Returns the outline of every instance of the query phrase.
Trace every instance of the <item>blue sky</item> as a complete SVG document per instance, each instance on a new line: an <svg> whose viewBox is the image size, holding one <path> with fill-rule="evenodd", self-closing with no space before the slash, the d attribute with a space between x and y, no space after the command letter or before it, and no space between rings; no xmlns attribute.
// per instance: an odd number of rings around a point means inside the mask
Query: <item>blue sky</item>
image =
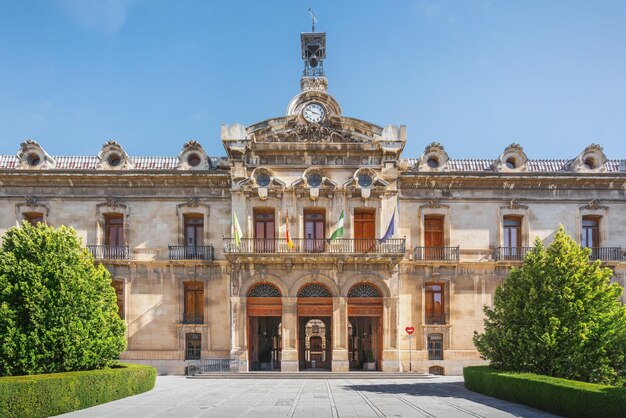
<svg viewBox="0 0 626 418"><path fill-rule="evenodd" d="M512 1L490 0L303 1L103 0L0 0L0 154L15 154L22 139L34 138L52 155L96 155L105 140L117 139L130 155L176 155L188 139L198 139L210 155L225 155L220 139L221 123L249 124L283 114L290 99L298 93L301 70L299 33L311 29L307 9L313 6L318 17L318 31L327 31L328 56L325 65L331 94L340 102L344 114L381 125L406 124L409 138L404 157L417 157L429 142L440 141L452 158L496 158L509 143L520 142L530 158L573 158L590 142L602 144L609 158L626 158L626 1Z"/></svg>

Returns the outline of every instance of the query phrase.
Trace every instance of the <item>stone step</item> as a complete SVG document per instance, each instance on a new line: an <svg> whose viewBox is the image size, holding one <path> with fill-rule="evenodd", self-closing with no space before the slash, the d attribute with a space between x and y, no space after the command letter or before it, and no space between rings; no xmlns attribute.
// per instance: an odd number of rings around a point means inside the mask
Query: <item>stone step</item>
<svg viewBox="0 0 626 418"><path fill-rule="evenodd" d="M310 371L304 372L252 372L230 373L221 373L217 372L211 373L200 373L193 376L188 376L189 378L202 379L427 379L436 377L437 376L422 372L341 372Z"/></svg>

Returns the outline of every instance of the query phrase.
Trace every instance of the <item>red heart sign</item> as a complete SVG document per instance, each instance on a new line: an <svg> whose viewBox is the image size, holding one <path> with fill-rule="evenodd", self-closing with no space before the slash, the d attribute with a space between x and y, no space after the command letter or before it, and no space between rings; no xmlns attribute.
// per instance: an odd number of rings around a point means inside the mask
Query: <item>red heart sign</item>
<svg viewBox="0 0 626 418"><path fill-rule="evenodd" d="M412 327L406 327L405 330L407 333L407 334L412 335L414 331L414 327L410 326Z"/></svg>

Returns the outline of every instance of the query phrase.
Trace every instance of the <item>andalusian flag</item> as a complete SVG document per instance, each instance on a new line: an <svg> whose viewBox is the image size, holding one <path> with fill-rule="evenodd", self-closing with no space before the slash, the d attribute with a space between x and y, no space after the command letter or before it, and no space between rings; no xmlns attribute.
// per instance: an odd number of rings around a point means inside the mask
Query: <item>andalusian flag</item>
<svg viewBox="0 0 626 418"><path fill-rule="evenodd" d="M336 224L333 225L331 229L331 235L329 239L329 242L342 236L344 231L344 211L342 210L341 214Z"/></svg>
<svg viewBox="0 0 626 418"><path fill-rule="evenodd" d="M288 209L286 212L286 238L289 249L293 249L294 245L292 240L291 239L289 231L289 222Z"/></svg>
<svg viewBox="0 0 626 418"><path fill-rule="evenodd" d="M241 240L242 234L241 228L235 212L233 210L232 215L231 236L234 240L235 245L238 246L241 244Z"/></svg>

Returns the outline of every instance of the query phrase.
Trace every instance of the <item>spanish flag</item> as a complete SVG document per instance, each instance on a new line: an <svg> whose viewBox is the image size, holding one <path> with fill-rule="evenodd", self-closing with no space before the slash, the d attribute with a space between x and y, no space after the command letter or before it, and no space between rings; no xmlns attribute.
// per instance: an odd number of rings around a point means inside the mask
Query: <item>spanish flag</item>
<svg viewBox="0 0 626 418"><path fill-rule="evenodd" d="M286 238L289 249L293 249L294 245L292 240L291 239L289 231L289 218L288 211L287 209L286 216Z"/></svg>

